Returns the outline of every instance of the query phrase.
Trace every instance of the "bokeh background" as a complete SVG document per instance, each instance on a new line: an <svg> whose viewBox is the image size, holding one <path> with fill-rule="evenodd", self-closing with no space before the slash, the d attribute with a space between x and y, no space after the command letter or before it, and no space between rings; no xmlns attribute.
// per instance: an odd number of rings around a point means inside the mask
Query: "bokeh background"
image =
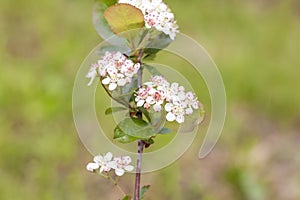
<svg viewBox="0 0 300 200"><path fill-rule="evenodd" d="M143 182L152 186L145 199L200 200L218 200L222 199L241 200L295 200L300 199L300 158L298 154L300 141L300 95L299 91L300 43L300 2L296 0L188 0L165 0L176 15L182 32L191 36L206 48L218 66L225 82L228 101L228 109L227 118L223 133L213 152L204 160L197 160L198 149L204 136L200 134L195 142L179 161L161 171L147 174L143 177ZM26 0L0 0L0 200L45 200L118 199L119 193L105 180L85 171L85 165L93 158L80 142L76 132L72 117L72 88L77 70L85 57L101 40L94 29L91 18L92 1L74 0L46 0L40 1ZM121 183L127 192L131 191L134 177L129 175ZM207 128L207 123L203 123L201 130Z"/></svg>

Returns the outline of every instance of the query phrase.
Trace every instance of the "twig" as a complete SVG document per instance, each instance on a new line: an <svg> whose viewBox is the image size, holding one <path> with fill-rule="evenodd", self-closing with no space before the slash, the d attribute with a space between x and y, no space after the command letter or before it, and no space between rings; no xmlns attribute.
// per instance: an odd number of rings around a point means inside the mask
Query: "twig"
<svg viewBox="0 0 300 200"><path fill-rule="evenodd" d="M140 191L141 173L141 169L142 155L144 146L144 142L141 140L139 140L138 143L138 153L136 170L135 187L134 196L134 200L140 200ZM137 61L141 64L141 66L138 72L138 87L140 88L142 85L142 71L143 73L142 63L141 61L143 52L141 48L138 53L138 57ZM142 119L142 112L137 112L137 114L136 114L139 119Z"/></svg>

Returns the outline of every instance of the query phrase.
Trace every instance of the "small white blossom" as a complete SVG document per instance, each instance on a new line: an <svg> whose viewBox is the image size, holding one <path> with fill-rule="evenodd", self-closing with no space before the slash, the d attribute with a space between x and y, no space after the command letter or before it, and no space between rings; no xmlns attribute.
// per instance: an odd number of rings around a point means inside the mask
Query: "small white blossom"
<svg viewBox="0 0 300 200"><path fill-rule="evenodd" d="M152 78L152 82L148 82L144 84L141 88L139 88L135 95L136 95L135 101L136 101L138 107L142 107L142 106L146 109L150 109L151 106L153 106L153 111L157 112L161 111L162 107L161 105L163 104L166 97L166 93L169 83L161 76L155 76Z"/></svg>
<svg viewBox="0 0 300 200"><path fill-rule="evenodd" d="M184 108L184 104L181 103L183 102L176 102L172 103L167 103L165 106L165 110L169 113L166 115L166 119L171 122L176 120L179 123L183 123L184 121L184 115L186 114Z"/></svg>
<svg viewBox="0 0 300 200"><path fill-rule="evenodd" d="M144 15L145 24L146 28L150 28L154 27L155 28L159 31L161 31L170 36L171 39L174 40L177 32L179 32L177 23L176 23L174 15L165 3L161 0L119 0L118 3L126 3L132 5L136 7L142 11Z"/></svg>
<svg viewBox="0 0 300 200"><path fill-rule="evenodd" d="M97 71L98 65L96 64L92 64L92 65L87 75L86 74L86 78L90 78L90 82L88 84L89 87L97 76Z"/></svg>
<svg viewBox="0 0 300 200"><path fill-rule="evenodd" d="M96 76L100 76L102 81L101 81L103 85L108 85L108 89L111 91L115 90L118 86L123 86L132 81L132 77L136 74L140 67L140 63L134 63L124 55L122 53L118 52L106 52L102 59L98 60L97 63L93 64L92 65L86 77L91 79L88 85L91 85Z"/></svg>
<svg viewBox="0 0 300 200"><path fill-rule="evenodd" d="M88 163L86 167L87 170L91 172L95 172L94 171L99 169L99 173L105 172L109 172L111 169L115 170L115 174L118 176L120 176L124 175L125 172L130 172L134 170L134 167L131 165L130 164L132 161L130 157L128 156L117 156L113 157L113 153L109 152L104 155L105 156L99 155L95 156L93 160L95 162Z"/></svg>
<svg viewBox="0 0 300 200"><path fill-rule="evenodd" d="M113 154L110 152L108 152L105 156L99 155L95 156L92 163L88 163L86 167L88 171L94 172L92 171L99 169L99 173L105 172L109 172L111 169L113 165L113 160L112 162Z"/></svg>
<svg viewBox="0 0 300 200"><path fill-rule="evenodd" d="M130 164L132 160L131 159L129 156L119 156L114 158L114 165L113 167L115 171L115 174L118 176L123 176L126 171L129 172L133 171L134 169L135 168L131 165Z"/></svg>
<svg viewBox="0 0 300 200"><path fill-rule="evenodd" d="M194 93L190 92L186 92L184 87L175 82L170 84L164 77L160 76L155 76L151 78L151 82L147 82L140 88L139 88L135 94L135 100L137 107L143 107L147 110L151 108L156 112L160 112L163 107L167 113L166 118L169 122L175 121L182 124L185 120L185 115L192 115L193 111L199 109L199 102L196 97Z"/></svg>

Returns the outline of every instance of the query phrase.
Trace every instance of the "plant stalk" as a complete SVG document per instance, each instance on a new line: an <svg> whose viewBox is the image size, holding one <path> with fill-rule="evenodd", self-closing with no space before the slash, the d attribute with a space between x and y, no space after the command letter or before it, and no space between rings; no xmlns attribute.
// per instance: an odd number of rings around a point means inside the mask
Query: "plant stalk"
<svg viewBox="0 0 300 200"><path fill-rule="evenodd" d="M134 200L140 200L140 190L141 174L141 169L142 155L144 146L144 142L141 140L139 140L138 143L138 156L137 161L136 172L135 187Z"/></svg>
<svg viewBox="0 0 300 200"><path fill-rule="evenodd" d="M141 173L141 169L142 157L144 146L144 142L141 140L139 140L138 143L138 153L136 171L135 185L134 196L134 200L140 200L140 191ZM143 53L142 49L140 49L138 54L138 58L137 60L140 64L141 65L139 70L138 71L137 75L138 77L138 87L140 88L142 85L142 77L143 69L141 60L142 58L142 53ZM139 112L136 114L138 118L142 119L142 114L143 113Z"/></svg>

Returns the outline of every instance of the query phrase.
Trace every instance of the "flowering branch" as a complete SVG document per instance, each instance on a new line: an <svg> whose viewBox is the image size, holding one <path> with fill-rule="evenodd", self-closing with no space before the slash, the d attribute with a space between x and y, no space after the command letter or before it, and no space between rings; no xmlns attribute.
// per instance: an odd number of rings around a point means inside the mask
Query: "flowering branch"
<svg viewBox="0 0 300 200"><path fill-rule="evenodd" d="M99 13L95 13L99 27L97 30L104 40L108 34L115 36L125 42L127 46L131 51L126 53L118 51L106 51L104 55L95 63L91 67L86 77L91 79L88 85L91 85L97 76L100 80L102 86L111 99L127 107L129 110L130 116L119 122L114 130L113 140L122 143L129 143L137 141L138 145L135 177L134 200L141 200L144 194L151 185L147 185L141 188L142 157L144 148L147 148L154 143L154 138L159 134L165 134L171 132L168 128L164 127L164 121L175 122L180 124L185 122L185 117L189 116L196 110L201 109L200 104L193 92L186 92L184 87L175 82L171 83L166 80L155 68L142 63L142 58L154 57L161 50L167 47L174 40L178 30L178 26L173 14L167 5L161 0L99 0ZM127 200L131 199L129 195L126 195L118 183L118 178L126 172L134 171L134 167L130 165L132 159L128 156L118 156L114 157L110 152L103 156L99 155L94 157L94 162L87 164L87 170L98 174L109 180L121 191L124 196L123 200ZM143 68L145 67L153 76L150 81L143 83ZM124 107L107 108L109 114L125 109ZM110 170L114 170L116 177L115 179L110 175ZM128 31L135 29L141 32L132 34ZM149 71L149 67L154 69Z"/></svg>

